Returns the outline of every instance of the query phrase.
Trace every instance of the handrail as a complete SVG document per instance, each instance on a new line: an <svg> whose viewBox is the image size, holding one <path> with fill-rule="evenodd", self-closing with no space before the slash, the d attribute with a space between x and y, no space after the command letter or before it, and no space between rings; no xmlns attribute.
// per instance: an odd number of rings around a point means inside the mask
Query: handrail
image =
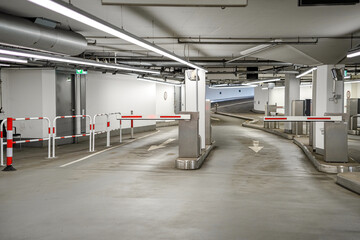
<svg viewBox="0 0 360 240"><path fill-rule="evenodd" d="M52 157L51 156L51 122L49 118L47 117L28 117L24 118L8 118L6 122L12 121L10 122L19 121L38 120L46 120L48 123L48 138L42 138L27 140L17 141L13 141L13 139L11 139L11 144L27 143L31 142L35 142L48 141L48 158ZM3 127L5 123L5 120L3 120L0 125L1 137L0 135L1 157L1 166L4 166L3 147L4 145L8 145L3 143ZM11 124L11 132L12 130L12 122ZM12 149L12 145L10 148Z"/></svg>
<svg viewBox="0 0 360 240"><path fill-rule="evenodd" d="M103 113L94 115L93 120L93 138L92 147L92 151L95 151L95 135L99 134L106 133L107 135L106 147L110 147L110 131L111 133L110 126L110 116L115 115L121 115L121 113L119 112L116 112L112 113ZM107 119L106 120L107 122L106 129L107 130L103 131L96 132L96 118L101 116L106 116ZM122 142L121 129L121 124L120 122L120 127L116 129L112 129L115 130L120 129L120 143Z"/></svg>
<svg viewBox="0 0 360 240"><path fill-rule="evenodd" d="M76 138L79 137L85 136L89 136L89 151L92 152L92 119L90 115L73 115L69 116L58 116L54 118L53 123L53 139L52 137L53 143L53 148L52 157L55 158L55 147L56 147L55 143L56 139ZM66 136L57 137L56 134L56 123L57 119L76 118L83 118L85 117L89 118L89 133L87 134L70 135Z"/></svg>

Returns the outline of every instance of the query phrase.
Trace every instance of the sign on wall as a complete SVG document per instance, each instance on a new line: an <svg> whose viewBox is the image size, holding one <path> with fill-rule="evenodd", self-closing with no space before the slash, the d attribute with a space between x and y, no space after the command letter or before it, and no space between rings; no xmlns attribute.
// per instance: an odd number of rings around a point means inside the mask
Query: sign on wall
<svg viewBox="0 0 360 240"><path fill-rule="evenodd" d="M76 69L76 74L79 75L86 75L87 73L88 72L82 69Z"/></svg>

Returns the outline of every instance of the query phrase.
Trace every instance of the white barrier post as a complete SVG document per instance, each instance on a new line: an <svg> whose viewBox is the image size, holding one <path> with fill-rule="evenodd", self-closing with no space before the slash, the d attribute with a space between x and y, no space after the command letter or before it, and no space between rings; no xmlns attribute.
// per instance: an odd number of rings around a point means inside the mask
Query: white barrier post
<svg viewBox="0 0 360 240"><path fill-rule="evenodd" d="M93 122L93 129L92 127L93 131L92 142L93 140L92 145L92 151L95 151L95 141L96 137L94 137L98 134L101 134L106 132L108 135L108 129L110 128L106 127L107 129L104 131L102 131L96 132L96 123L95 125L96 121L96 118L100 116L106 116L107 118L107 122L110 122L109 121L109 114L105 113L100 113L102 114L98 114L94 115ZM108 145L108 140L107 141L107 147ZM108 136L106 137L108 138ZM108 123L107 124L109 125Z"/></svg>
<svg viewBox="0 0 360 240"><path fill-rule="evenodd" d="M106 147L110 147L110 123L109 114L105 115L107 116L107 128L106 126L107 138Z"/></svg>
<svg viewBox="0 0 360 240"><path fill-rule="evenodd" d="M120 128L119 132L120 138L120 143L122 143L122 120L118 120L120 121Z"/></svg>
<svg viewBox="0 0 360 240"><path fill-rule="evenodd" d="M133 129L134 125L134 121L132 119L131 122L131 139L135 138L134 137L134 130ZM133 115L133 110L131 110L131 115Z"/></svg>

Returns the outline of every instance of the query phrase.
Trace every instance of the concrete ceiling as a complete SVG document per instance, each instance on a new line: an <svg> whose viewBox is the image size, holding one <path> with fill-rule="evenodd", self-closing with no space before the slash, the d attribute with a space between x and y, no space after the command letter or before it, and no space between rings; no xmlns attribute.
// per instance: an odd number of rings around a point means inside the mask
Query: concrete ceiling
<svg viewBox="0 0 360 240"><path fill-rule="evenodd" d="M271 38L275 39L290 38L321 37L316 44L297 45L281 45L257 54L252 57L308 65L335 64L340 62L351 47L360 44L360 39L335 39L353 34L360 37L360 4L349 6L333 6L297 7L297 0L249 0L247 7L212 8L204 7L152 7L138 6L134 7L114 5L102 5L101 0L70 0L71 4L126 30L173 52L180 56L192 59L196 58L229 59L239 56L240 51L256 46L257 44L250 45L236 44L186 44L178 43L178 38L251 38ZM87 37L90 43L97 41L95 45L89 45L88 52L117 52L117 56L156 56L156 55L138 47L107 35L90 27L35 5L25 0L0 0L0 11L23 17L44 17L59 22L61 28L71 29L80 33Z"/></svg>

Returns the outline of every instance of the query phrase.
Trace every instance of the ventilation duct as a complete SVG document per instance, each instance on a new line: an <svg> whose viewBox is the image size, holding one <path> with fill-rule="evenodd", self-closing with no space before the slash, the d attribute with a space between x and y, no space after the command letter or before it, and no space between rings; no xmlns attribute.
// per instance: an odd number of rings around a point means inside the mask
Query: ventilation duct
<svg viewBox="0 0 360 240"><path fill-rule="evenodd" d="M25 19L0 13L0 43L15 45L30 48L48 51L58 53L74 56L81 54L86 50L87 42L83 36L75 32L56 29L54 29L39 25Z"/></svg>

